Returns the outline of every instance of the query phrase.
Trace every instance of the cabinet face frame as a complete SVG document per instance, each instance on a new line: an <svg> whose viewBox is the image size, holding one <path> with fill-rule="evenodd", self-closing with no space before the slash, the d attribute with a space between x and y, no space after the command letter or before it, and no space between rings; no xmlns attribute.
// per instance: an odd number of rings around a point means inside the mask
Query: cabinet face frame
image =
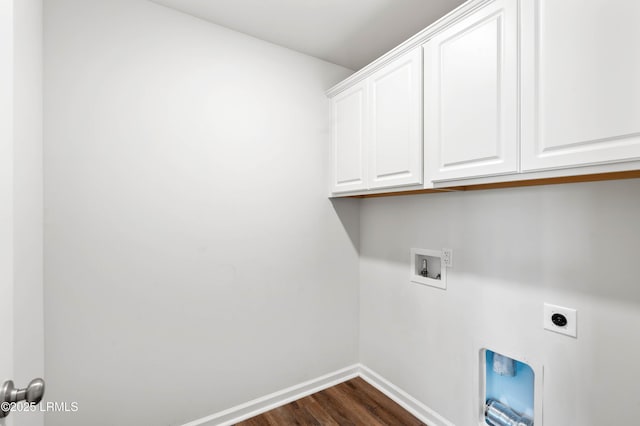
<svg viewBox="0 0 640 426"><path fill-rule="evenodd" d="M519 128L518 65L518 1L510 0L495 0L436 35L424 45L425 103L425 164L431 180L435 182L468 178L517 173L519 169ZM459 145L455 148L460 151L492 153L454 160L446 160L447 143L444 138L443 122L445 118L443 91L446 64L444 58L451 43L464 41L465 37L478 37L478 32L487 28L495 33L495 45L490 47L495 54L497 61L495 68L495 106L485 112L487 121L494 127L496 138L485 138L486 146L480 147L472 145L479 143L470 129L466 136L456 129L454 133L461 133L453 141ZM473 99L447 99L448 107L458 104L460 110L470 115L467 106L473 104ZM452 75L451 79L459 81L472 80L475 76L473 66L469 63L469 70L463 69L459 75ZM466 143L470 145L468 150L461 149ZM477 123L481 123L481 118L474 117ZM477 114L483 114L482 110L478 108ZM459 126L464 126L465 122L459 122ZM474 40L470 39L471 46Z"/></svg>
<svg viewBox="0 0 640 426"><path fill-rule="evenodd" d="M331 165L331 192L336 193L350 192L367 189L367 157L368 125L369 119L367 82L363 81L357 84L332 98L332 142ZM341 167L350 167L355 169L355 173L347 178L340 178ZM354 121L341 116L341 106L356 108L356 110L344 111L343 115L353 114L358 118ZM341 156L341 151L350 147L352 152ZM351 105L343 105L351 101ZM340 164L345 160L348 164Z"/></svg>
<svg viewBox="0 0 640 426"><path fill-rule="evenodd" d="M423 166L422 85L423 80L422 69L422 50L418 47L409 52L387 65L367 79L369 94L369 171L369 188L374 189L419 184L423 184ZM385 159L382 153L386 151L395 157L396 165L399 156L402 165L394 169L380 165ZM396 89L404 85L404 90L385 90L385 83ZM393 94L397 94L394 99Z"/></svg>
<svg viewBox="0 0 640 426"><path fill-rule="evenodd" d="M560 46L543 44L545 36L560 31L552 29L546 13L554 0L522 0L521 11L521 45L522 171L535 171L587 166L636 160L640 158L640 118L635 127L622 130L619 121L613 117L619 114L631 114L640 117L640 84L630 86L626 78L614 78L618 72L616 68L626 70L640 67L640 57L636 40L640 38L640 31L635 30L636 38L620 36L632 30L618 20L608 20L591 10L588 14L573 10L570 17L554 16L554 21L563 21L563 31L580 40L576 43L571 43L568 35L557 43L571 44L572 48L567 54L571 59L559 54ZM613 93L630 93L634 97L635 108L623 108L615 102L607 103L594 91L604 89L605 97ZM552 91L550 87L557 86L562 77L575 85L574 97ZM596 46L580 37L591 20L595 25L588 25L592 32L597 34L603 46ZM574 130L577 122L587 124L579 131L559 131L558 120L568 116L565 128ZM640 19L640 5L630 2L626 7L635 7L631 16L623 16L627 21ZM606 70L599 88L591 84L594 79L594 69ZM582 68L583 72L574 72L573 68L580 64L596 58L600 61L592 67ZM548 67L571 76L571 79L544 72ZM628 41L637 45L630 50ZM545 109L545 104L555 109L551 111ZM594 109L601 110L601 114L593 114ZM548 104L553 97L554 105Z"/></svg>

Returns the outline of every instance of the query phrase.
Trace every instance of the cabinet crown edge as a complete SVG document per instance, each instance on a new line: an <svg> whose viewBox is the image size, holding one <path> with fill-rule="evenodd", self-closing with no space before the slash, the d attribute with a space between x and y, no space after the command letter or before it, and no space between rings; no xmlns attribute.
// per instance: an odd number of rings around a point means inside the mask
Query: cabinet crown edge
<svg viewBox="0 0 640 426"><path fill-rule="evenodd" d="M494 1L495 0L469 0L450 12L404 42L399 45L337 84L326 91L326 95L331 98L355 84L365 79L389 63L411 50L422 45L436 34L457 22L477 10Z"/></svg>

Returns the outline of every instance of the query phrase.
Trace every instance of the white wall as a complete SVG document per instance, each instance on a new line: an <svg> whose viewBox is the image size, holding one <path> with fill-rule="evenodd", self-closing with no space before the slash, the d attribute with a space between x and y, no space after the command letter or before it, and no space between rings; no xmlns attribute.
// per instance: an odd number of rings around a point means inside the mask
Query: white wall
<svg viewBox="0 0 640 426"><path fill-rule="evenodd" d="M519 354L535 364L544 364L544 426L636 424L640 390L640 338L640 293L638 263L640 244L640 180L634 180L375 199L364 200L361 206L361 258L360 355L361 361L457 425L476 425L478 390L475 386L480 346L484 346L510 354ZM454 266L449 273L447 291L408 283L410 247L431 248L451 247L454 251ZM542 330L542 309L544 301L578 309L578 339Z"/></svg>
<svg viewBox="0 0 640 426"><path fill-rule="evenodd" d="M48 414L46 425L178 425L357 362L358 271L357 248L358 203L346 200L332 204L326 197L331 112L323 90L347 76L351 71L201 21L142 0L48 0L45 5L45 282L46 358L49 400L79 402L78 414ZM353 222L350 237L341 221Z"/></svg>
<svg viewBox="0 0 640 426"><path fill-rule="evenodd" d="M640 180L329 202L326 198L330 116L324 90L350 73L346 70L227 30L141 0L47 0L45 14L45 275L46 363L49 401L79 402L78 414L48 414L46 425L181 424L345 366L359 360L459 426L471 425L476 419L478 350L481 346L524 357L544 367L544 426L609 425L612 412L620 424L634 424L638 402L640 300L635 257L640 253ZM409 248L454 248L454 264L446 291L408 283ZM546 302L578 308L579 338L573 339L542 330L542 303ZM360 303L358 299L358 244L360 248Z"/></svg>

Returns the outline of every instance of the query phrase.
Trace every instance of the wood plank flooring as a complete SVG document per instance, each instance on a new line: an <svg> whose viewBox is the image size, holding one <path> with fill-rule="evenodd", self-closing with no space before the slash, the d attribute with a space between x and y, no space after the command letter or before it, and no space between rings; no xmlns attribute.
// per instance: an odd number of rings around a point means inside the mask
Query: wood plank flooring
<svg viewBox="0 0 640 426"><path fill-rule="evenodd" d="M267 412L239 423L235 426L277 426L300 425L331 426L427 426L392 400L362 379L358 377Z"/></svg>

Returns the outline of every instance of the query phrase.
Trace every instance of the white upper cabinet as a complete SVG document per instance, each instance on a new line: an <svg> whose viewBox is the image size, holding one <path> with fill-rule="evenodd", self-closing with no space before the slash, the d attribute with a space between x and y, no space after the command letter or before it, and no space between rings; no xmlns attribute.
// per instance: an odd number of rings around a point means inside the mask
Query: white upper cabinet
<svg viewBox="0 0 640 426"><path fill-rule="evenodd" d="M362 192L367 190L419 184L423 183L422 128L422 55L419 46L387 64L364 80L340 92L332 98L333 116L332 193Z"/></svg>
<svg viewBox="0 0 640 426"><path fill-rule="evenodd" d="M333 193L343 195L412 189L432 188L625 171L640 170L640 0L469 0L454 11L330 90L334 113Z"/></svg>
<svg viewBox="0 0 640 426"><path fill-rule="evenodd" d="M423 172L422 151L422 57L420 49L415 49L381 69L369 78L370 119L369 184L369 188L378 188L422 183Z"/></svg>
<svg viewBox="0 0 640 426"><path fill-rule="evenodd" d="M589 165L640 159L640 0L522 0L522 170L537 170Z"/></svg>
<svg viewBox="0 0 640 426"><path fill-rule="evenodd" d="M518 2L514 0L495 0L437 34L424 45L425 101L425 160L432 180L437 181L514 173L518 171L519 140L518 127Z"/></svg>
<svg viewBox="0 0 640 426"><path fill-rule="evenodd" d="M362 82L337 95L332 99L333 141L332 164L332 192L336 193L354 191L366 189L367 185L366 178L366 138L368 119L367 86L366 82Z"/></svg>

